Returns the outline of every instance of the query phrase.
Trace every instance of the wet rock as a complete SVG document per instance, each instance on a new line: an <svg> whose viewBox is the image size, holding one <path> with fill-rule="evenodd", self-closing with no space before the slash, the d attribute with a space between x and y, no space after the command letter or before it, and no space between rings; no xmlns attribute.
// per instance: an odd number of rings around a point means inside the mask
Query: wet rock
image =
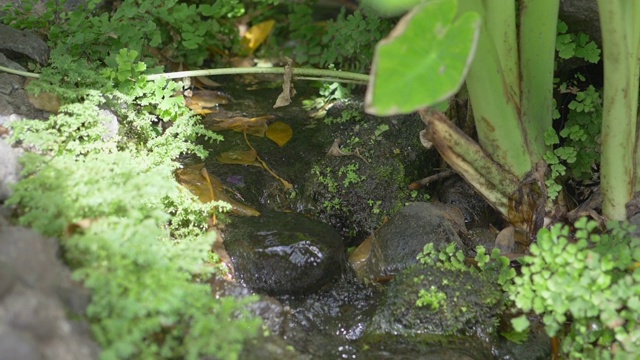
<svg viewBox="0 0 640 360"><path fill-rule="evenodd" d="M480 194L475 191L472 186L457 176L447 179L440 188L438 195L439 200L443 203L458 207L463 213L465 218L465 222L468 228L479 227L485 227L497 221L499 217L495 211Z"/></svg>
<svg viewBox="0 0 640 360"><path fill-rule="evenodd" d="M367 261L367 277L378 278L392 275L412 265L417 263L416 256L420 254L426 244L433 243L437 249L441 245L453 242L461 247L462 243L454 227L441 208L433 204L424 202L418 202L407 205L391 218L386 224L382 226L372 242L370 255Z"/></svg>
<svg viewBox="0 0 640 360"><path fill-rule="evenodd" d="M57 245L54 239L47 239L32 231L23 228L7 226L5 222L0 228L0 315L0 358L15 359L98 359L99 348L90 338L88 325L82 318L90 299L88 292L78 284L71 280L70 272L57 258Z"/></svg>
<svg viewBox="0 0 640 360"><path fill-rule="evenodd" d="M410 195L406 188L409 183L423 176L434 156L428 156L429 152L420 143L418 132L425 127L417 115L386 117L363 116L361 107L336 105L329 113L322 130L328 141L323 151L326 155L312 166L306 177L301 198L304 208L322 221L330 224L340 231L348 246L357 245L379 227L384 218L395 214L406 202L415 201ZM424 196L415 192L413 196Z"/></svg>
<svg viewBox="0 0 640 360"><path fill-rule="evenodd" d="M544 360L552 358L551 340L544 329L544 325L539 318L529 317L530 322L530 326L527 334L527 338L524 342L519 344L508 340L504 337L500 337L500 341L495 348L495 352L498 358L503 359L532 360Z"/></svg>
<svg viewBox="0 0 640 360"><path fill-rule="evenodd" d="M559 18L566 22L571 33L576 33L581 31L588 35L593 40L602 48L602 41L599 18L598 6L596 0L562 0L560 3Z"/></svg>
<svg viewBox="0 0 640 360"><path fill-rule="evenodd" d="M420 334L443 335L471 335L479 333L490 334L495 332L496 322L503 300L502 292L492 273L445 269L440 267L416 265L405 270L394 278L390 283L384 300L374 317L368 330L371 334L416 335ZM443 304L435 308L428 305L420 307L416 305L420 291L430 289L444 294Z"/></svg>
<svg viewBox="0 0 640 360"><path fill-rule="evenodd" d="M3 24L0 24L0 38L4 40L0 44L0 51L7 53L13 53L29 57L42 65L46 65L49 57L49 49L44 41L29 31L23 30L18 30Z"/></svg>
<svg viewBox="0 0 640 360"><path fill-rule="evenodd" d="M368 343L365 353L368 360L411 360L418 359L441 360L480 360L491 359L493 357L486 344L481 343L478 339L473 338L443 337L438 338L421 336L407 337L389 335L385 335Z"/></svg>
<svg viewBox="0 0 640 360"><path fill-rule="evenodd" d="M29 102L28 97L24 89L25 79L20 76L3 72L0 72L0 125L6 126L6 122L19 119L18 114L31 118L45 118L45 113L34 108ZM0 52L0 65L18 70L25 71L23 67L11 60L7 58L4 54Z"/></svg>
<svg viewBox="0 0 640 360"><path fill-rule="evenodd" d="M235 218L226 234L225 246L233 262L236 274L247 286L258 292L273 295L295 295L311 293L317 290L341 272L345 263L344 248L339 234L329 226L295 213L266 213L259 217L245 218Z"/></svg>

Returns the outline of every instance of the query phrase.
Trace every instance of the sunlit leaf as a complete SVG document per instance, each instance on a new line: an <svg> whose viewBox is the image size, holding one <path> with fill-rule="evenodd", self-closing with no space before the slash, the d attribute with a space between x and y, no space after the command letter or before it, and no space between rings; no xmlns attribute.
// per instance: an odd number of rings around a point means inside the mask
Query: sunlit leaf
<svg viewBox="0 0 640 360"><path fill-rule="evenodd" d="M469 68L477 42L480 24L480 18L477 13L467 12L456 18L456 1L433 0L416 7L402 18L388 37L380 41L376 47L371 73L371 79L366 93L365 106L367 112L378 115L388 115L412 112L445 100L456 92L461 85ZM418 87L422 91L415 91Z"/></svg>
<svg viewBox="0 0 640 360"><path fill-rule="evenodd" d="M281 147L285 145L293 136L293 131L289 125L281 121L277 121L268 126L266 132L266 136L277 144Z"/></svg>
<svg viewBox="0 0 640 360"><path fill-rule="evenodd" d="M232 164L247 165L262 166L257 160L257 151L253 150L237 150L225 152L222 153L218 156L216 158L217 161L224 164Z"/></svg>
<svg viewBox="0 0 640 360"><path fill-rule="evenodd" d="M245 53L252 54L267 38L270 34L275 24L275 20L266 20L249 28L241 40L241 45Z"/></svg>

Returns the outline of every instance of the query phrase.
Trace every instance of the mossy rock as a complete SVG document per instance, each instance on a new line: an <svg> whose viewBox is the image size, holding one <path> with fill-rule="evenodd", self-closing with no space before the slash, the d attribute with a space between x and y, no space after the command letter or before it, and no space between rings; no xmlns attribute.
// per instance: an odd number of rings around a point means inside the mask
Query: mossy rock
<svg viewBox="0 0 640 360"><path fill-rule="evenodd" d="M426 193L411 193L407 188L408 184L424 176L429 168L430 163L429 159L436 160L435 153L425 149L420 143L419 132L425 127L419 117L412 115L381 118L362 114L360 108L349 107L328 115L335 119L345 112L355 115L356 119L342 120L329 120L329 126L339 152L328 155L315 164L307 175L302 199L303 207L323 221L329 223L339 230L349 245L357 244L380 226L384 218L393 215L409 201L424 200Z"/></svg>
<svg viewBox="0 0 640 360"><path fill-rule="evenodd" d="M444 335L468 335L475 334L480 330L486 334L493 334L496 326L497 317L501 309L503 296L500 288L491 273L482 273L472 270L450 270L435 266L416 265L403 271L391 281L385 298L374 317L368 330L370 334L417 335L421 334ZM445 299L439 307L424 306L420 307L416 305L420 290L434 288L445 295Z"/></svg>

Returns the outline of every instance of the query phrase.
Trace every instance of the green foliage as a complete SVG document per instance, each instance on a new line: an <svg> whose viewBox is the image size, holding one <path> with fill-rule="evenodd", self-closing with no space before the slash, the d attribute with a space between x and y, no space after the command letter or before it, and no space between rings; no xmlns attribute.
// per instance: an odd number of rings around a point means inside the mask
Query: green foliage
<svg viewBox="0 0 640 360"><path fill-rule="evenodd" d="M596 43L589 38L585 33L581 32L575 34L567 32L568 28L567 24L559 20L557 26L556 48L558 55L561 59L577 58L585 60L592 63L597 63L600 59L601 52Z"/></svg>
<svg viewBox="0 0 640 360"><path fill-rule="evenodd" d="M542 158L549 164L551 171L546 183L550 199L555 199L562 188L559 182L564 177L569 176L577 181L588 180L592 177L592 171L599 163L601 150L599 140L602 122L602 94L591 85L581 91L577 84L586 81L585 77L578 73L572 79L562 83L556 89L561 94L571 93L575 95L572 100L567 106L568 112L566 119L559 133L561 140L553 129L547 129L545 136L545 144L555 148L551 151L547 151ZM576 35L566 33L567 29L566 24L560 22L558 26L558 37L557 44L558 56L563 59L580 58L592 62L599 61L600 50L594 42L589 40L588 36L583 33ZM560 122L560 113L556 110L555 120Z"/></svg>
<svg viewBox="0 0 640 360"><path fill-rule="evenodd" d="M146 50L150 48L161 49L175 61L187 62L191 65L201 65L204 59L208 57L208 48L228 49L230 44L237 43L234 19L244 14L246 9L240 0L217 1L213 4L199 3L186 3L175 0L168 1L148 0L142 1L124 0L112 13L99 8L101 1L91 1L79 6L73 11L64 11L61 7L49 6L46 12L35 22L33 17L29 17L30 11L9 6L2 9L10 14L3 22L22 28L36 27L46 33L53 48L52 54L67 54L74 58L87 58L91 61L99 61L114 67L119 49L127 48L143 55L143 59L151 61Z"/></svg>
<svg viewBox="0 0 640 360"><path fill-rule="evenodd" d="M393 20L386 19L358 10L348 16L343 9L335 20L328 21L324 26L314 20L312 10L308 3L290 3L289 8L290 13L288 19L289 35L290 39L296 42L295 51L290 55L297 63L321 67L327 67L333 64L341 69L346 71L365 72L369 70L375 44L392 29Z"/></svg>
<svg viewBox="0 0 640 360"><path fill-rule="evenodd" d="M357 172L359 168L359 163L353 162L339 168L338 171L338 177L343 178L342 182L345 188L352 184L357 184L365 180L365 177L358 174Z"/></svg>
<svg viewBox="0 0 640 360"><path fill-rule="evenodd" d="M590 358L614 359L638 358L640 351L636 340L640 334L638 320L640 316L640 278L637 265L640 260L640 239L629 234L632 229L628 224L612 222L608 224L608 231L604 233L597 231L597 222L581 218L575 224L575 236L570 236L568 227L558 224L549 229L540 229L536 242L530 246L531 255L523 257L522 275L516 278L511 297L517 306L526 312L531 311L542 316L548 335L562 337L562 351L572 358ZM529 324L521 317L514 320L513 324L516 329L525 329Z"/></svg>
<svg viewBox="0 0 640 360"><path fill-rule="evenodd" d="M487 276L500 285L504 290L509 290L511 282L516 275L515 270L510 267L510 263L508 258L500 255L500 251L496 248L489 254L486 253L486 249L482 246L477 246L475 259L479 268L468 266L465 262L465 256L461 249L457 249L456 243L451 243L442 249L436 250L432 242L425 245L422 253L418 255L417 259L422 265L430 267L435 267L451 271L459 271L471 273L481 276ZM432 296L435 292L430 289L424 293ZM431 300L424 299L427 303Z"/></svg>
<svg viewBox="0 0 640 360"><path fill-rule="evenodd" d="M66 259L74 269L74 274L92 293L92 300L87 313L95 338L101 346L103 359L198 359L208 355L223 359L236 359L246 338L256 335L261 321L247 315L242 301L232 298L214 299L206 281L216 268L207 262L216 257L211 251L212 236L206 233L208 219L214 210L225 211L230 206L219 202L203 204L177 184L172 172L180 165L173 160L182 155L191 154L203 157L208 154L196 139L221 139L218 135L205 129L184 105L182 97L174 95L183 85L165 80L147 81L143 74L148 69L135 50L119 49L114 56L114 67L100 67L99 62L76 59L67 54L53 53L50 67L44 69L41 78L30 86L30 92L46 91L60 96L65 105L47 120L22 120L11 124L13 140L33 150L24 157L24 179L17 184L9 203L17 206L21 212L20 223L34 228L44 234L66 239L62 242Z"/></svg>

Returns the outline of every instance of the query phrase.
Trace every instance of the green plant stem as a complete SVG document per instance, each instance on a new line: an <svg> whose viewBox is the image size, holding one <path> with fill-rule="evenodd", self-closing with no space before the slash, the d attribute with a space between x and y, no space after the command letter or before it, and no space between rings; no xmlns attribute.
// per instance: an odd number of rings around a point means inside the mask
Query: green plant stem
<svg viewBox="0 0 640 360"><path fill-rule="evenodd" d="M12 74L20 75L21 76L35 78L39 78L40 76L39 74L22 71L2 66L0 66L0 71L3 71Z"/></svg>
<svg viewBox="0 0 640 360"><path fill-rule="evenodd" d="M520 84L521 88L520 107L522 126L526 131L529 152L534 163L542 158L547 149L544 139L544 132L552 126L553 98L553 76L558 14L560 0L522 0L520 10L519 46L520 56Z"/></svg>
<svg viewBox="0 0 640 360"><path fill-rule="evenodd" d="M204 76L227 75L254 74L284 74L284 67L273 67L269 68L253 67L251 68L228 68L201 70L187 71L149 75L147 78L153 80L161 77L169 79L178 78ZM293 72L294 76L310 76L324 78L329 78L333 81L353 81L359 83L366 84L369 80L369 74L364 74L347 72L332 70L305 68L293 68Z"/></svg>
<svg viewBox="0 0 640 360"><path fill-rule="evenodd" d="M486 8L483 0L467 0L459 2L459 12L477 11L483 18L476 54L467 77L466 84L470 95L479 141L483 149L498 163L520 178L532 168L532 160L527 148L527 143L518 112L520 106L519 85L519 76L513 76L513 65L504 65L500 61L514 61L512 51L518 48L514 36L509 35L510 32L515 34L515 23L506 17L515 17L515 9L503 1Z"/></svg>
<svg viewBox="0 0 640 360"><path fill-rule="evenodd" d="M152 80L162 78L171 79L189 77L205 76L226 75L257 74L283 74L285 69L280 67L274 68L264 68L255 67L251 68L228 68L201 70L186 71L148 75L147 79ZM332 70L303 68L294 68L293 73L298 79L309 80L316 80L336 82L347 82L361 84L367 84L369 80L369 74L364 74ZM27 77L36 78L40 78L39 74L21 71L1 66L0 70L5 72Z"/></svg>
<svg viewBox="0 0 640 360"><path fill-rule="evenodd" d="M637 1L615 0L598 0L603 41L604 75L603 117L602 122L601 185L603 200L603 216L615 220L625 220L627 216L625 205L632 197L634 189L634 153L636 137L638 94L638 63L640 9L640 5Z"/></svg>

